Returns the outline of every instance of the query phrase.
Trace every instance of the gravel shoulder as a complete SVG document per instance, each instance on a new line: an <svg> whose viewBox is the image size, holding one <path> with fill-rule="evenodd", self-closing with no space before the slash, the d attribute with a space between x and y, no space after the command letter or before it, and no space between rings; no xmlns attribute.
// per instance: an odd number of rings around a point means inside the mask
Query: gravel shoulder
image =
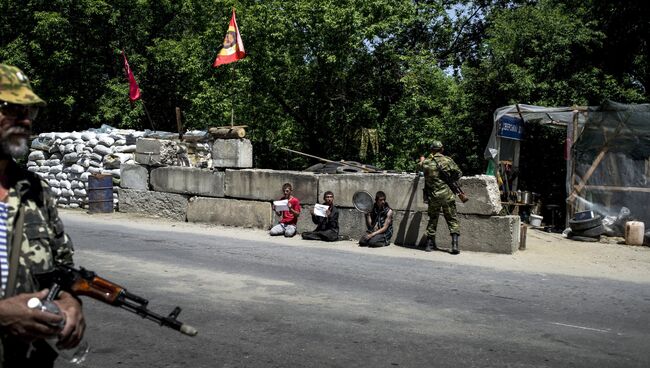
<svg viewBox="0 0 650 368"><path fill-rule="evenodd" d="M556 274L583 277L602 278L623 281L650 284L650 247L619 244L622 238L605 238L603 242L595 243L585 243L566 239L560 234L547 233L533 228L528 229L526 249L509 255L463 251L459 256L453 256L444 252L434 252L428 253L415 249L392 245L388 247L372 249L358 247L355 241L341 241L334 243L302 240L299 236L292 238L272 237L264 230L182 222L130 213L87 214L85 210L59 209L64 224L68 218L95 224L107 223L139 229L185 232L198 234L215 235L253 241L262 241L300 247L321 247L360 253L371 253L385 256L415 258L443 262L538 274L542 277L546 274Z"/></svg>

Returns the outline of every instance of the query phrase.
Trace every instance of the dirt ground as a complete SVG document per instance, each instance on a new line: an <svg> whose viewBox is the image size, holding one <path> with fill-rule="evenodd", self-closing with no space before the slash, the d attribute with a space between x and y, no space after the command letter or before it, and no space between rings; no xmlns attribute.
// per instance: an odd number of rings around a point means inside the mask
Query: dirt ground
<svg viewBox="0 0 650 368"><path fill-rule="evenodd" d="M460 255L454 256L444 252L434 252L428 253L415 249L392 245L388 247L373 249L359 247L355 241L341 241L334 243L302 240L299 236L292 238L270 237L266 231L260 230L181 222L129 213L88 214L83 210L62 209L60 213L64 222L68 218L95 223L108 222L136 228L165 231L174 231L216 235L254 241L264 241L292 246L334 248L352 252L369 253L394 257L407 257L478 266L504 270L525 272L539 274L541 278L546 274L558 274L576 276L601 278L650 284L650 247L625 245L622 238L605 238L600 242L593 243L579 242L564 238L561 234L549 233L533 228L528 228L527 235L526 249L510 255L463 251ZM460 240L462 249L462 234Z"/></svg>

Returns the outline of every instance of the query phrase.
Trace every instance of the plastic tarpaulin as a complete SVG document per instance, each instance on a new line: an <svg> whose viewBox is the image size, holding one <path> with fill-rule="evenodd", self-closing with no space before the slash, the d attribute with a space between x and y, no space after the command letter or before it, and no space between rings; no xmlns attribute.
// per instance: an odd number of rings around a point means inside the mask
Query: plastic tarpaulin
<svg viewBox="0 0 650 368"><path fill-rule="evenodd" d="M576 210L593 210L605 216L616 216L623 207L628 207L631 218L645 222L646 226L650 225L650 150L650 104L628 105L607 101L600 106L589 108L587 121L581 133L572 148L572 157L575 163L574 176L570 183L569 202L575 202Z"/></svg>

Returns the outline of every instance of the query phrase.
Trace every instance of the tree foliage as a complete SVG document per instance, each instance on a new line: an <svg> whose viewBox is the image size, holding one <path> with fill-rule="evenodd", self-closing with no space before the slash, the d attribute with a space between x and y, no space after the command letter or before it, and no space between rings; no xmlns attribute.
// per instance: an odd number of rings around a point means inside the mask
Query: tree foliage
<svg viewBox="0 0 650 368"><path fill-rule="evenodd" d="M625 102L648 101L647 19L648 5L640 2L617 2L610 0L570 1L479 1L299 0L290 2L277 0L228 2L220 0L151 1L55 0L0 0L0 8L5 20L0 26L0 61L21 67L31 77L35 89L49 102L35 126L36 131L80 130L107 124L122 128L151 129L144 106L158 130L176 131L175 107L182 108L185 127L192 130L230 124L233 110L235 123L248 125L257 167L301 169L312 161L278 149L286 147L333 160L358 160L361 128L378 130L380 152L370 154L366 161L387 169L412 170L415 159L433 138L444 140L448 151L468 174L483 171L482 152L490 132L492 111L505 104L577 105L596 104L607 98ZM237 10L239 27L249 56L244 60L214 69L211 65L225 33L233 5ZM120 51L124 48L145 100L130 106Z"/></svg>

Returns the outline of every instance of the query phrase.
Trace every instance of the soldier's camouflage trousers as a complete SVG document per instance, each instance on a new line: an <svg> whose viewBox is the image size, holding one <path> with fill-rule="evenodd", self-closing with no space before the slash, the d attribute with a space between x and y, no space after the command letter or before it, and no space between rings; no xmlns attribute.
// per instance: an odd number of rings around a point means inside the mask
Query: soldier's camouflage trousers
<svg viewBox="0 0 650 368"><path fill-rule="evenodd" d="M454 198L450 201L446 199L441 200L430 196L428 204L428 212L429 220L427 228L427 238L435 239L436 230L440 213L442 212L449 228L450 234L460 234L460 229L456 206Z"/></svg>

